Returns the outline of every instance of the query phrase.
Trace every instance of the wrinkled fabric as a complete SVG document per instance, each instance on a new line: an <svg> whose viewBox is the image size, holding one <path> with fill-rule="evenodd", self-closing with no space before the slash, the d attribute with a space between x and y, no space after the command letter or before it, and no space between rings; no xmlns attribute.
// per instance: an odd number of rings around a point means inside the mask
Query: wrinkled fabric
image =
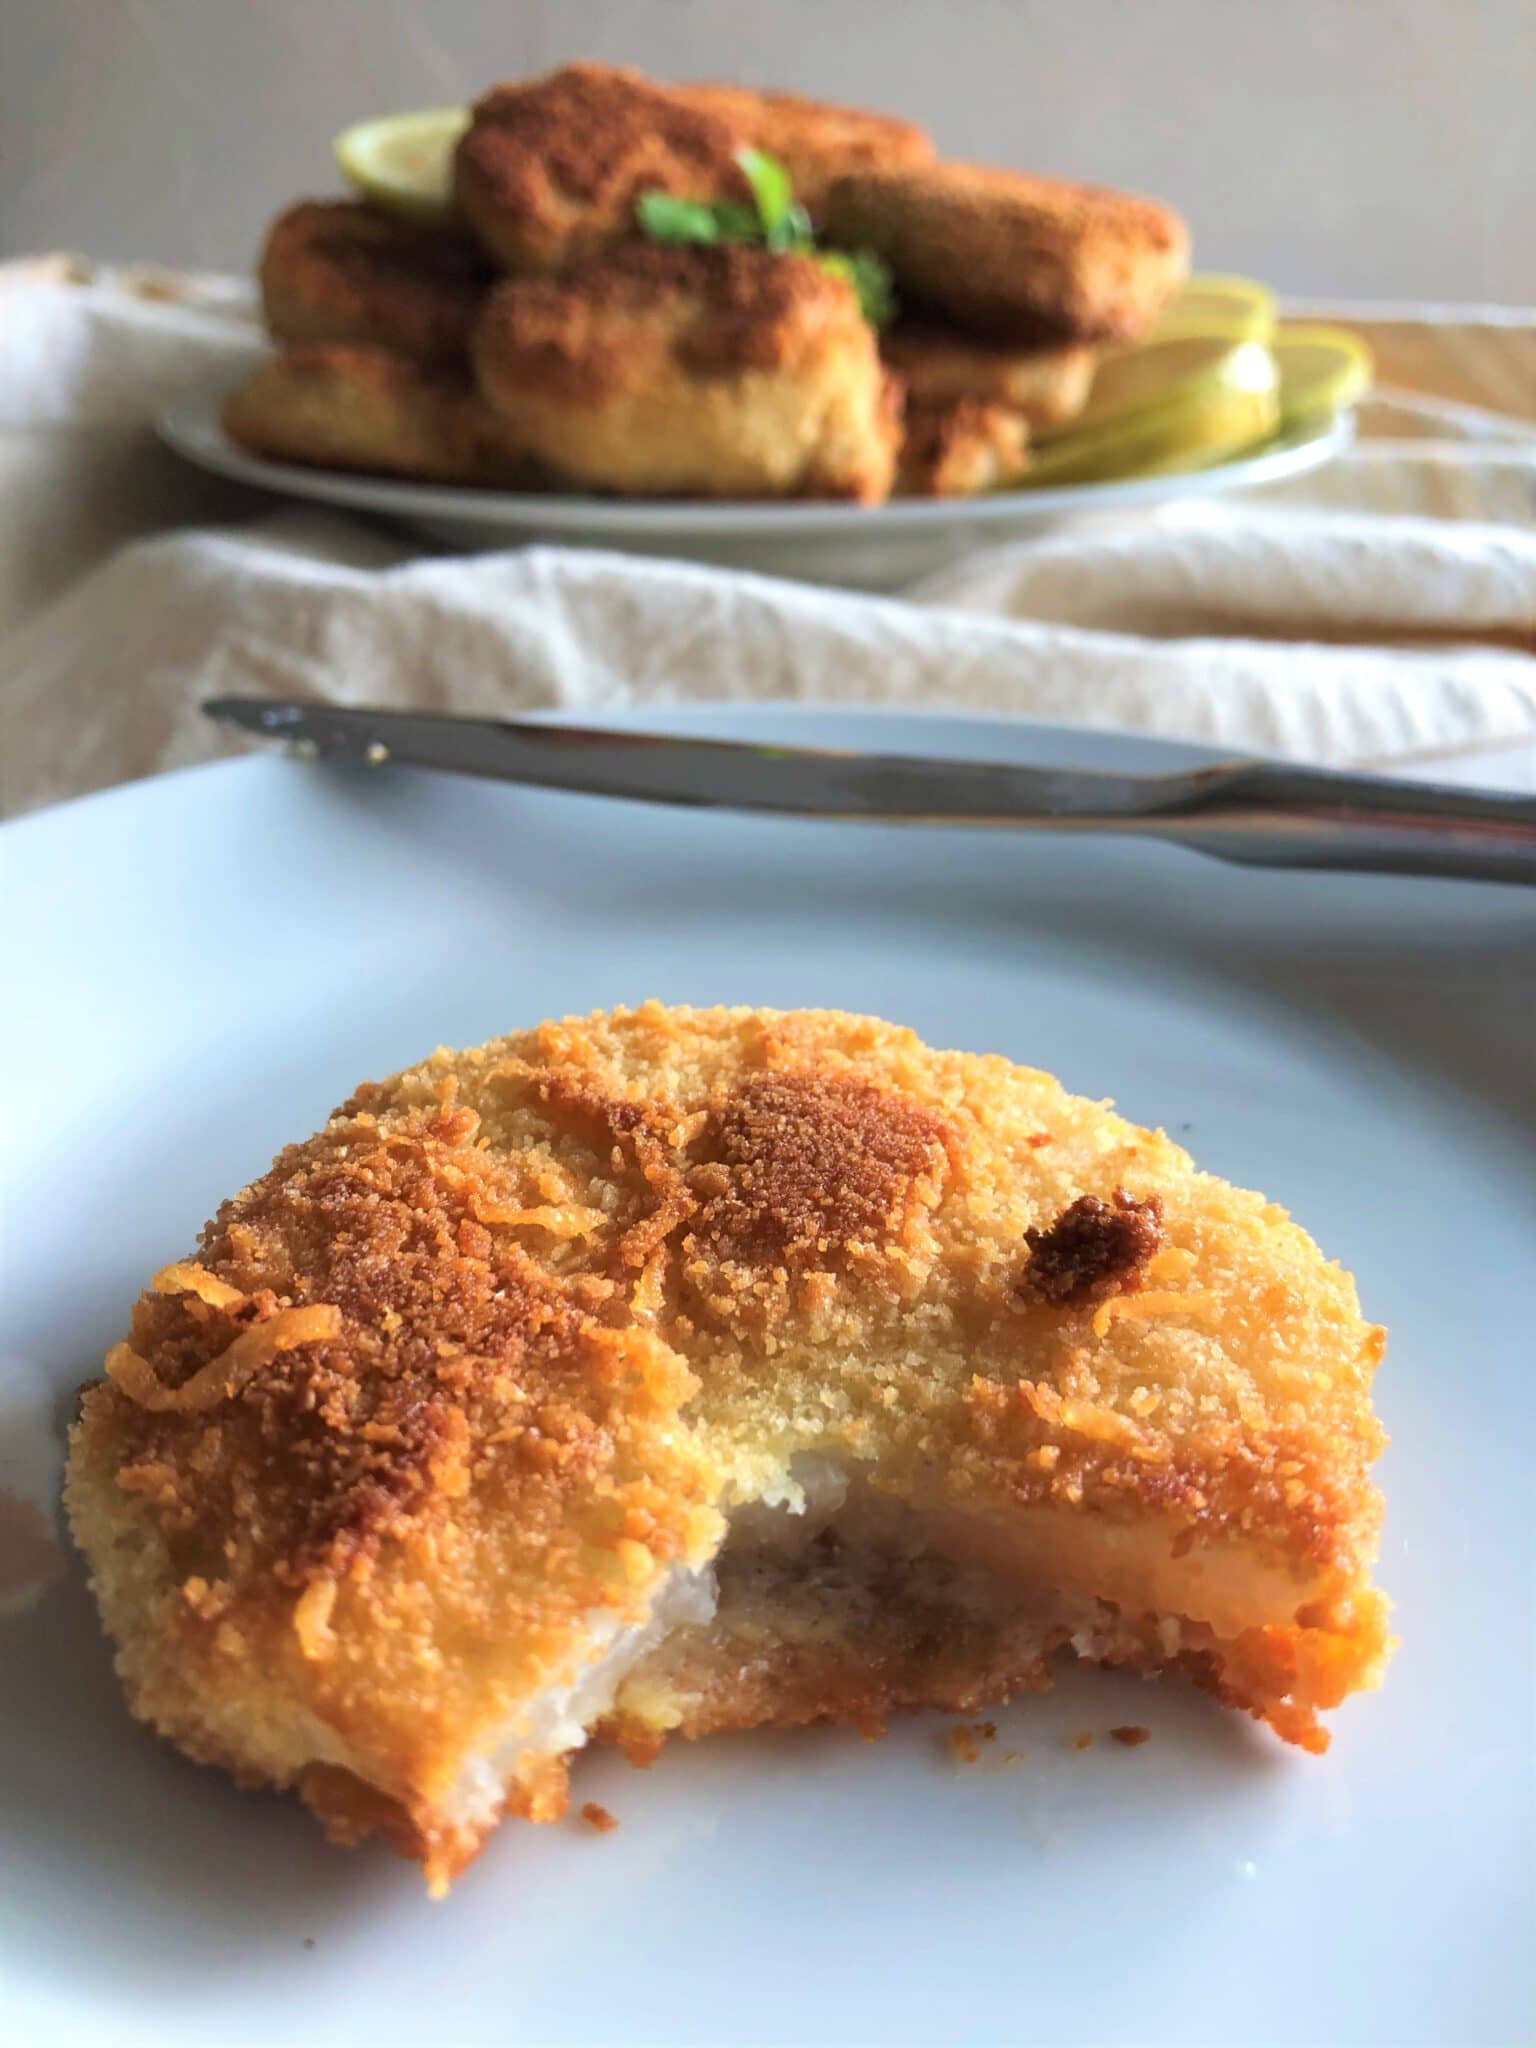
<svg viewBox="0 0 1536 2048"><path fill-rule="evenodd" d="M460 557L421 554L406 538L363 520L293 509L203 476L159 446L152 420L171 401L228 383L250 356L255 333L248 291L231 280L89 273L54 259L0 270L0 800L12 813L235 750L197 709L213 693L248 692L488 713L708 700L842 702L998 713L1141 731L1335 765L1527 739L1536 744L1536 518L1536 460L1520 448L1403 443L1393 462L1380 445L1273 493L1186 508L1173 516L1048 535L976 555L896 598L863 596L688 565L552 546ZM1437 505L1453 468L1463 519L1414 516L1414 504Z"/></svg>

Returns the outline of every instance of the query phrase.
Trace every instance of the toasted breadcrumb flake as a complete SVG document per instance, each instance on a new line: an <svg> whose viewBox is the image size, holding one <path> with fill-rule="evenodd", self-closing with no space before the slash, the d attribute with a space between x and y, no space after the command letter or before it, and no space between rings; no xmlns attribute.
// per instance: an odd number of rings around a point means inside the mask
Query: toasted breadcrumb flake
<svg viewBox="0 0 1536 2048"><path fill-rule="evenodd" d="M956 1763L969 1766L979 1762L983 1744L995 1741L997 1734L996 1724L990 1721L981 1721L971 1725L963 1725L950 1729L943 1738L948 1752Z"/></svg>

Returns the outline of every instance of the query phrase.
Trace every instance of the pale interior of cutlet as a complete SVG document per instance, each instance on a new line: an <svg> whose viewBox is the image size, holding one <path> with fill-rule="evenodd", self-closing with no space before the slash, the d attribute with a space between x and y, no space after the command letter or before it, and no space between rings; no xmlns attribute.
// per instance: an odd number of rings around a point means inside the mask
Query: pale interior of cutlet
<svg viewBox="0 0 1536 2048"><path fill-rule="evenodd" d="M1176 1558L1170 1529L1045 1508L990 1513L883 1494L868 1475L815 1455L796 1457L777 1498L738 1505L711 1566L676 1570L663 1582L645 1623L625 1628L603 1617L580 1672L542 1694L466 1763L444 1809L457 1828L490 1825L508 1786L544 1758L565 1756L597 1734L642 1753L663 1735L828 1719L873 1725L888 1711L924 1706L970 1711L1014 1692L1048 1687L1050 1659L1068 1647L1087 1660L1156 1669L1220 1647L1222 1639L1261 1622L1291 1623L1309 1591L1288 1574L1226 1549L1188 1545Z"/></svg>

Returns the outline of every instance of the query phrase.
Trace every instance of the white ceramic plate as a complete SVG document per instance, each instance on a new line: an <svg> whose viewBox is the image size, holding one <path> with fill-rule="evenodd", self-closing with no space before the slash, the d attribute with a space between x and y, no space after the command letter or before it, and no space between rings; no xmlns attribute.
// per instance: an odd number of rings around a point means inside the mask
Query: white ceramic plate
<svg viewBox="0 0 1536 2048"><path fill-rule="evenodd" d="M895 589L974 551L1064 522L1148 508L1283 480L1319 466L1348 445L1354 430L1349 414L1312 434L1274 443L1244 458L1181 476L997 493L964 500L907 500L876 507L810 502L635 501L550 493L520 493L420 484L262 460L242 451L221 429L217 398L201 395L184 399L161 414L158 431L172 448L201 467L260 488L382 515L457 549L483 550L543 541L660 555L856 587Z"/></svg>
<svg viewBox="0 0 1536 2048"><path fill-rule="evenodd" d="M580 1762L575 1791L620 1817L616 1835L509 1824L441 1906L384 1849L331 1850L294 1800L240 1793L131 1724L76 1574L0 1630L0 2040L28 2044L517 2043L1216 2043L1512 2043L1531 2028L1533 1323L1536 898L1483 885L1242 872L1173 848L669 813L398 771L349 774L262 758L203 768L61 808L0 830L12 976L4 1012L12 1466L48 1492L47 1444L24 1431L26 1390L46 1382L60 1416L153 1268L188 1247L205 1214L367 1075L554 1014L639 999L866 1008L909 1023L930 1040L1032 1061L1182 1138L1204 1164L1281 1200L1357 1273L1366 1308L1393 1331L1377 1392L1394 1441L1381 1469L1390 1508L1381 1568L1403 1638L1383 1691L1345 1706L1328 1756L1312 1760L1190 1692L1090 1671L999 1714L999 1739L969 1771L946 1758L937 1716L904 1723L876 1747L837 1731L676 1746L647 1774L606 1753ZM1191 751L1144 741L962 719L782 710L652 714L653 727L1124 769L1185 765ZM1134 1752L1102 1739L1128 1720L1154 1730Z"/></svg>

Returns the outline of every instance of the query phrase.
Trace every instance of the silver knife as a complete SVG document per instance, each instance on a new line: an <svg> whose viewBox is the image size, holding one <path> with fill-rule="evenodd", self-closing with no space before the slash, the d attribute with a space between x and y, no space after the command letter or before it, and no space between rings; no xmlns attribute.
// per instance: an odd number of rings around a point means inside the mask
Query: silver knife
<svg viewBox="0 0 1536 2048"><path fill-rule="evenodd" d="M1241 864L1475 878L1536 886L1536 799L1256 761L1224 763L1190 772L1145 776L716 740L546 723L242 697L220 697L202 706L211 719L311 755L377 766L409 766L634 801L871 822L1130 834L1158 838Z"/></svg>

